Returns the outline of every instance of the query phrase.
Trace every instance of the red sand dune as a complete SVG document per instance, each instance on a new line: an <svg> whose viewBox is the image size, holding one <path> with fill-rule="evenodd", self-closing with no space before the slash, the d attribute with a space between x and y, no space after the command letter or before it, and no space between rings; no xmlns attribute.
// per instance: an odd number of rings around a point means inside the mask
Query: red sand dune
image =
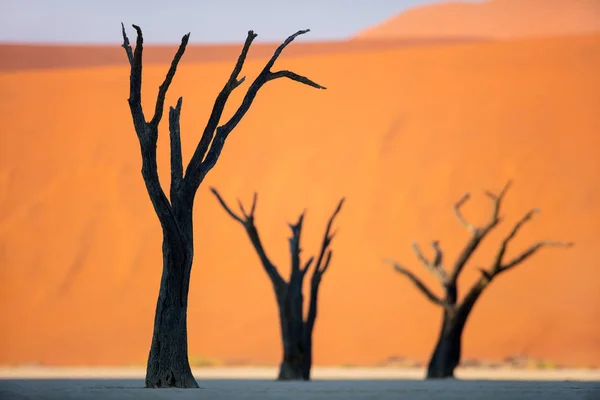
<svg viewBox="0 0 600 400"><path fill-rule="evenodd" d="M370 28L358 34L355 39L387 39L443 37L472 37L501 39L589 34L600 32L600 0L488 0L480 3L450 2L438 3L414 8L400 14L379 25Z"/></svg>
<svg viewBox="0 0 600 400"><path fill-rule="evenodd" d="M464 339L464 358L496 358L520 353L574 365L600 365L600 267L600 184L600 112L600 35L590 37L418 47L363 53L282 57L277 66L304 74L329 88L322 92L280 79L267 85L229 140L219 162L200 189L195 204L196 251L189 305L190 354L235 363L277 363L281 349L273 291L241 226L227 216L207 189L214 184L230 202L239 197L246 201L258 190L257 223L269 254L285 275L288 270L288 225L306 207L304 255L316 252L327 218L341 195L348 199L338 219L333 262L323 281L315 337L315 364L377 364L394 355L426 361L437 335L440 311L380 259L391 256L413 268L434 290L439 288L411 254L410 241L440 239L450 261L468 236L451 213L451 204L469 190L474 194L465 214L474 221L482 221L490 205L482 190L499 190L510 177L516 181L505 203L505 221L476 255L461 282L463 291L476 276L475 267L486 265L503 233L532 206L543 210L513 244L509 256L539 238L576 241L572 249L547 249L492 284L472 313ZM127 106L129 70L126 66L0 73L0 340L0 363L97 364L144 363L148 351L161 266L161 231L141 179L139 148ZM189 160L216 95L231 72L232 62L190 63L185 57L167 99L170 105L183 95L182 134L185 160ZM146 107L153 107L156 90L169 66L165 63L145 67L143 98ZM159 167L163 184L169 184L166 118L161 124ZM253 59L243 69L250 79L258 73L265 60ZM230 117L248 84L233 94L223 119Z"/></svg>
<svg viewBox="0 0 600 400"><path fill-rule="evenodd" d="M52 45L16 44L0 43L0 71L17 71L37 69L72 68L111 66L127 66L127 59L122 49L118 46L74 46ZM445 38L429 38L425 39L402 39L386 41L374 40L335 42L300 42L286 48L286 58L314 55L331 55L341 53L346 53L387 50L402 47L433 45L461 42L473 42L475 39ZM236 62L243 44L233 44L231 45L190 45L186 50L186 59L188 63L197 62L208 62L231 61ZM146 65L158 63L170 63L177 46L159 46L145 45L145 57ZM248 55L248 59L252 59L270 57L279 44L257 43L252 46L252 52Z"/></svg>

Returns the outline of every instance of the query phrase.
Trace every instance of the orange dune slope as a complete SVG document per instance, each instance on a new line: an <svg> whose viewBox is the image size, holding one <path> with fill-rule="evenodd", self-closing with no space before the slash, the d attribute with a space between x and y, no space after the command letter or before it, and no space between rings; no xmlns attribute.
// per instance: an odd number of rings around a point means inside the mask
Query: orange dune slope
<svg viewBox="0 0 600 400"><path fill-rule="evenodd" d="M433 4L414 8L400 14L379 25L367 29L357 35L354 39L383 39L445 37L467 37L506 39L515 38L582 35L600 32L600 0L488 0L487 1L470 3L453 1Z"/></svg>
<svg viewBox="0 0 600 400"><path fill-rule="evenodd" d="M337 220L333 262L322 283L315 335L315 364L374 364L396 355L426 361L439 329L440 310L427 302L415 288L380 260L390 256L410 267L437 292L439 287L411 254L411 242L439 239L449 261L456 256L468 235L451 213L451 205L468 190L474 194L464 213L474 222L483 221L491 205L482 190L499 190L510 177L516 182L506 198L503 223L476 254L460 283L463 292L477 276L476 267L486 266L502 237L523 213L536 206L542 210L508 250L509 258L537 239L571 240L577 244L571 249L544 249L531 260L493 282L474 309L464 337L464 358L493 358L520 354L577 366L600 364L600 267L600 184L600 112L600 37L418 47L377 52L281 58L275 67L300 72L329 88L323 92L282 79L269 83L259 94L250 112L229 138L221 158L200 189L195 204L195 259L188 312L190 355L231 363L276 364L281 351L274 294L242 227L225 214L207 188L214 184L228 201L248 200L258 191L257 224L270 257L285 275L289 272L288 225L307 207L303 245L305 258L317 251L326 221L341 196L348 198ZM128 67L117 67L1 73L0 84L0 364L33 363L84 365L141 364L146 360L161 269L161 233L141 178L139 148L128 108ZM167 105L184 96L181 124L184 159L189 161L217 94L231 72L231 62L189 63L184 58L167 99ZM143 104L150 110L168 64L144 67ZM163 186L169 184L168 118L163 118L159 143L159 167ZM243 71L251 79L261 70L264 60L249 60ZM233 95L222 119L231 116L245 91L241 87Z"/></svg>
<svg viewBox="0 0 600 400"><path fill-rule="evenodd" d="M111 66L126 66L128 62L123 53L123 49L117 46L92 45L88 46L83 45L75 46L0 43L0 72L10 72L28 70L76 68ZM467 39L439 38L425 38L427 39L397 40L372 40L329 42L298 42L286 49L286 58L301 56L330 55L340 53L366 52L364 51L377 52L402 47L419 46L472 41ZM186 62L222 62L226 61L235 62L242 48L243 43L227 45L189 45L186 50ZM176 50L175 46L153 45L146 45L144 55L146 65L161 63L170 63ZM248 55L248 59L263 59L271 56L279 44L263 43L254 43L252 50Z"/></svg>

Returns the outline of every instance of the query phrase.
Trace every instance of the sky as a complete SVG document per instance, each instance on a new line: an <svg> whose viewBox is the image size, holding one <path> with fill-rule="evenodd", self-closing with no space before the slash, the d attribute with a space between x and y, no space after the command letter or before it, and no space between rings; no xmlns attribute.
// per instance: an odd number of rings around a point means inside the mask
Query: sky
<svg viewBox="0 0 600 400"><path fill-rule="evenodd" d="M437 0L211 0L0 0L0 42L24 42L74 44L79 43L112 44L121 42L120 22L124 22L129 29L132 24L140 25L147 41L157 44L178 43L184 33L191 32L190 42L203 43L222 43L243 42L249 29L258 33L257 41L278 42L300 29L311 29L311 33L304 36L304 40L337 40L347 38L368 27L381 22L408 8L424 4L440 2Z"/></svg>

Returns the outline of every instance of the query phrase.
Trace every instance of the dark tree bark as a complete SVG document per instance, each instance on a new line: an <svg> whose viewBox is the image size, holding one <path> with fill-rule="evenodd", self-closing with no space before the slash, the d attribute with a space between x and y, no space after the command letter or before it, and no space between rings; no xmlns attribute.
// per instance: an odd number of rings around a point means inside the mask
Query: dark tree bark
<svg viewBox="0 0 600 400"><path fill-rule="evenodd" d="M315 258L311 257L302 265L300 255L302 251L300 241L304 218L304 211L300 216L297 222L289 225L292 232L289 242L291 259L291 274L287 282L281 277L276 266L271 262L264 249L257 229L254 222L257 197L255 192L250 212L246 211L239 200L241 216L233 212L220 195L215 188L211 188L218 201L229 215L243 226L273 286L279 313L280 325L283 348L283 359L280 365L278 380L310 380L310 375L312 363L312 335L317 314L318 293L322 277L327 270L331 262L332 252L330 245L335 233L330 232L333 222L341 208L345 198L342 198L328 222L319 254L314 265L310 283L310 296L308 313L305 319L303 315L303 293L302 289L304 278Z"/></svg>
<svg viewBox="0 0 600 400"><path fill-rule="evenodd" d="M249 31L241 53L230 77L216 99L210 116L199 143L184 173L182 158L179 123L182 101L180 97L175 108L170 107L169 122L171 157L171 178L169 199L165 194L159 181L156 156L159 124L162 119L165 97L176 71L179 62L185 51L189 38L189 33L184 36L163 82L159 88L153 118L147 122L141 102L143 37L140 27L133 25L137 35L135 50L131 47L122 23L123 45L131 67L129 104L135 130L139 140L142 158L142 176L150 198L161 225L163 233L163 270L156 310L152 340L148 361L145 385L151 388L175 387L182 388L197 388L198 384L192 374L187 353L187 308L191 269L194 255L192 213L195 195L206 174L215 166L227 138L249 109L260 88L269 81L280 78L287 78L320 89L326 89L305 77L289 71L272 72L271 68L285 47L299 35L309 31L300 31L291 36L280 46L249 88L238 109L228 121L219 126L223 110L231 92L245 81L245 77L238 78L250 46L256 35L253 31Z"/></svg>
<svg viewBox="0 0 600 400"><path fill-rule="evenodd" d="M571 242L539 241L511 260L504 259L508 243L514 238L523 225L540 211L535 209L528 212L516 223L511 231L502 241L490 268L486 269L480 268L481 276L472 286L462 301L458 302L458 292L457 281L464 267L481 242L501 221L500 210L502 201L511 183L510 180L498 195L489 192L485 193L493 201L493 208L488 222L481 226L474 226L465 219L460 210L461 206L469 199L470 195L466 193L454 206L454 212L458 220L470 233L469 239L448 273L444 267L443 254L438 241L433 241L431 245L434 252L433 261L426 258L417 243L413 243L413 249L417 257L426 268L439 279L444 290L444 296L440 297L433 293L424 283L405 267L392 260L385 260L394 266L395 270L410 280L430 301L442 307L443 311L442 324L438 340L428 365L427 374L427 379L440 378L450 378L454 376L454 370L460 364L462 334L468 318L474 306L485 288L500 274L513 268L531 256L541 248L545 246L572 246Z"/></svg>

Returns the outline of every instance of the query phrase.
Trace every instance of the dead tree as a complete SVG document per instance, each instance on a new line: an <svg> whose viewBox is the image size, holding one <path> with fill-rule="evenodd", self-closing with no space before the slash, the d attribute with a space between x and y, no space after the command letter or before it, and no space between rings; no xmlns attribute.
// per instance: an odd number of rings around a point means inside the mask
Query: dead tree
<svg viewBox="0 0 600 400"><path fill-rule="evenodd" d="M155 388L167 387L194 388L199 387L190 369L187 350L187 308L191 269L194 254L192 216L193 203L198 188L209 171L215 166L228 136L248 111L260 88L268 82L280 78L287 78L318 89L326 89L310 80L293 72L284 70L272 72L271 69L285 47L298 36L310 30L303 30L291 35L276 50L271 58L250 86L239 107L228 121L219 125L225 105L232 91L244 82L246 77L238 78L252 42L257 36L253 31L249 31L240 55L230 77L217 97L202 136L184 173L180 137L180 118L182 98L178 99L176 106L170 108L169 116L171 180L169 199L163 190L159 181L156 156L157 152L158 127L163 115L165 97L176 72L177 66L187 46L190 34L184 35L166 76L158 91L157 99L151 119L147 121L141 102L143 38L140 27L133 25L137 33L135 51L131 47L122 23L123 45L130 64L130 92L128 101L135 130L139 140L142 158L142 176L149 196L162 228L163 236L163 267L160 289L156 309L152 341L148 359L145 383L146 387Z"/></svg>
<svg viewBox="0 0 600 400"><path fill-rule="evenodd" d="M421 264L427 268L440 282L444 291L444 297L439 297L427 287L424 283L405 267L391 260L385 260L394 266L395 270L409 279L431 302L442 307L443 311L443 320L438 340L428 365L427 379L453 377L455 368L459 365L461 354L461 340L463 331L469 315L484 289L499 275L517 266L545 246L571 246L573 243L550 241L539 241L515 257L509 260L504 259L508 244L525 224L540 210L534 209L526 213L514 226L508 235L503 239L489 269L479 268L481 275L459 303L457 281L464 267L481 242L501 221L500 210L502 201L511 183L510 180L498 195L485 191L486 195L492 200L493 204L491 215L487 223L480 226L476 226L467 221L463 216L459 208L470 198L469 193L465 194L454 206L454 212L459 222L468 230L470 237L449 272L445 269L443 254L438 241L432 241L431 245L434 255L432 260L428 259L423 253L417 243L413 243L413 249Z"/></svg>
<svg viewBox="0 0 600 400"><path fill-rule="evenodd" d="M221 205L229 215L243 226L273 286L278 307L283 348L283 359L280 365L278 380L310 380L310 374L312 363L312 335L317 314L318 293L322 276L327 270L331 262L332 252L330 245L335 233L331 233L331 229L334 219L341 209L344 199L342 198L328 222L317 260L314 266L310 284L310 300L307 318L303 318L303 282L306 274L313 263L315 257L311 257L302 265L300 255L302 251L300 241L305 212L302 213L295 224L289 224L292 234L289 240L291 259L291 274L287 282L282 278L277 268L267 255L260 238L255 223L255 213L257 197L255 192L249 214L238 199L241 216L233 212L220 195L215 188L210 188Z"/></svg>

